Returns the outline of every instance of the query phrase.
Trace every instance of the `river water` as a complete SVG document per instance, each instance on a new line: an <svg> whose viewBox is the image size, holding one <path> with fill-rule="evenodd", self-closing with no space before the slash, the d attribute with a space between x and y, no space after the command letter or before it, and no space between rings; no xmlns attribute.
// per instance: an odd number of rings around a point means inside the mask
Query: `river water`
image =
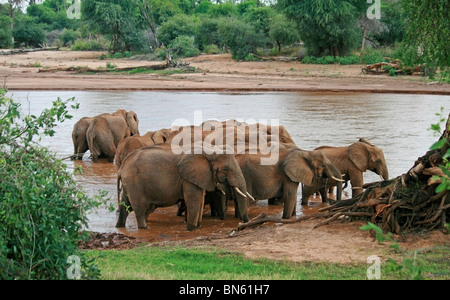
<svg viewBox="0 0 450 300"><path fill-rule="evenodd" d="M136 111L140 121L139 126L141 134L159 129L187 123L197 125L209 119L225 120L236 119L250 122L266 122L271 125L277 122L284 125L300 148L310 150L323 145L336 146L346 146L364 137L384 151L391 179L408 171L418 157L422 156L437 139L428 128L439 119L435 114L440 112L442 106L445 118L450 110L450 96L386 94L321 93L209 93L187 92L124 92L36 91L15 91L7 94L22 103L22 109L24 113L38 114L59 97L64 100L73 97L80 105L80 109L71 111L73 118L57 126L55 137L42 139L41 144L56 152L59 157L67 157L73 153L71 134L74 123L82 117L123 109ZM89 161L88 152L82 162L67 161L68 168L73 169L80 165L84 168L83 175L77 175L80 184L88 193L93 194L102 189L108 191L112 202L116 204L116 167L111 163L103 162L94 164ZM158 232L159 237L174 234L182 237L186 233L182 217L172 217L176 208L159 209L150 216L149 230ZM116 215L104 209L100 209L91 216L90 229L94 231L118 231L114 228ZM229 211L230 216L223 221L205 217L202 228L213 227L217 230L238 224ZM268 207L263 200L259 206L260 210L266 209L270 213L282 212L280 207ZM365 175L365 182L378 181L379 176L369 171ZM132 217L128 217L126 233L130 230L136 232ZM175 222L177 227L168 232L163 230ZM205 229L197 230L198 235Z"/></svg>

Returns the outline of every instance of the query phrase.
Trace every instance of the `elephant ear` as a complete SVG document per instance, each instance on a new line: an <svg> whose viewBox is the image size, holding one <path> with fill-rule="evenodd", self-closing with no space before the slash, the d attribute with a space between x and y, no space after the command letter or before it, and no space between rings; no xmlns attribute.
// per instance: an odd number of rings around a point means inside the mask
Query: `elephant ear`
<svg viewBox="0 0 450 300"><path fill-rule="evenodd" d="M367 170L370 156L369 148L369 145L363 142L357 142L349 146L348 153L349 158L356 166L361 172L365 172Z"/></svg>
<svg viewBox="0 0 450 300"><path fill-rule="evenodd" d="M127 112L125 117L126 121L127 124L131 131L133 135L140 135L138 127L139 121L137 116L135 112L131 111L130 111L128 112Z"/></svg>
<svg viewBox="0 0 450 300"><path fill-rule="evenodd" d="M207 158L200 154L185 154L178 164L178 169L180 173L185 180L190 182L194 184L200 188L207 191L215 191L215 186L211 169L210 164Z"/></svg>
<svg viewBox="0 0 450 300"><path fill-rule="evenodd" d="M295 182L300 182L306 185L312 185L314 177L314 173L311 169L310 164L308 160L308 153L304 151L294 151L288 155L283 165L284 170L289 179Z"/></svg>

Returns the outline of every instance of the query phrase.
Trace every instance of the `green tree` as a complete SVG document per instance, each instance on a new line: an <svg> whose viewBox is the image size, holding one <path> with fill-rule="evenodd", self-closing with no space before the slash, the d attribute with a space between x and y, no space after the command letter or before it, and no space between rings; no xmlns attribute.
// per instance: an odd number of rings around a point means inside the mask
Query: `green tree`
<svg viewBox="0 0 450 300"><path fill-rule="evenodd" d="M169 44L179 36L195 36L196 29L193 17L182 14L178 14L173 17L162 23L158 31L158 37L160 41L167 45Z"/></svg>
<svg viewBox="0 0 450 300"><path fill-rule="evenodd" d="M110 36L112 46L111 48L112 52L117 52L123 50L133 50L130 44L125 40L126 36L135 31L139 26L137 22L137 16L139 12L139 8L130 1L132 0L84 0L82 3L82 18L89 24L92 29L96 29L99 33Z"/></svg>
<svg viewBox="0 0 450 300"><path fill-rule="evenodd" d="M45 41L45 35L43 25L37 22L36 19L25 15L21 15L17 14L15 18L15 25L13 31L13 35L16 47L20 47L22 44L26 47L37 47Z"/></svg>
<svg viewBox="0 0 450 300"><path fill-rule="evenodd" d="M241 20L233 18L223 18L219 24L218 31L220 37L223 43L230 48L234 59L242 60L246 58L249 54L256 52L257 48L261 46L266 44L266 39L264 35L256 31L253 26Z"/></svg>
<svg viewBox="0 0 450 300"><path fill-rule="evenodd" d="M292 21L288 20L282 15L276 15L273 19L270 25L269 35L271 40L274 43L278 50L280 54L282 45L288 45L293 43L299 40L299 37L296 26Z"/></svg>
<svg viewBox="0 0 450 300"><path fill-rule="evenodd" d="M279 0L278 4L286 16L297 23L300 35L306 46L308 54L316 56L327 54L335 56L340 56L346 54L356 46L359 32L356 25L356 21L360 14L360 6L355 4L356 0L349 1L341 0Z"/></svg>
<svg viewBox="0 0 450 300"><path fill-rule="evenodd" d="M11 24L11 20L10 16L0 15L0 48L8 48L12 46L12 35Z"/></svg>
<svg viewBox="0 0 450 300"><path fill-rule="evenodd" d="M431 76L440 68L443 71L448 70L450 63L450 49L448 41L450 36L450 0L425 1L417 0L403 0L403 6L406 16L406 29L404 41L406 45L406 53L405 57L410 64L425 64Z"/></svg>
<svg viewBox="0 0 450 300"><path fill-rule="evenodd" d="M70 279L67 275L69 256L76 256L79 260L78 267L80 278L98 278L99 272L91 259L78 248L78 241L87 237L81 233L82 228L87 226L86 210L100 203L88 197L80 190L73 176L56 156L40 146L34 141L41 135L52 136L57 122L61 122L72 117L68 113L67 106L72 100L64 101L57 99L49 109L45 109L39 116L31 115L22 116L20 105L6 96L6 90L0 90L0 279Z"/></svg>

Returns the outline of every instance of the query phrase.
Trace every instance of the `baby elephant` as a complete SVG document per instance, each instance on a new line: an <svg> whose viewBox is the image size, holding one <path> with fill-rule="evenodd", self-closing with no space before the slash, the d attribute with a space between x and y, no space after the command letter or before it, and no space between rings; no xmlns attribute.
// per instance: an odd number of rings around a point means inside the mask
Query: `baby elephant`
<svg viewBox="0 0 450 300"><path fill-rule="evenodd" d="M363 138L347 147L332 147L326 146L315 149L322 151L339 170L342 174L344 180L350 180L352 187L352 198L363 193L363 172L370 170L381 176L385 180L389 179L388 169L384 155L382 150L371 143ZM332 179L326 180L316 180L312 186L304 185L302 189L302 205L307 205L310 196L320 191L323 203L327 198L327 189L331 187L336 186L336 182Z"/></svg>

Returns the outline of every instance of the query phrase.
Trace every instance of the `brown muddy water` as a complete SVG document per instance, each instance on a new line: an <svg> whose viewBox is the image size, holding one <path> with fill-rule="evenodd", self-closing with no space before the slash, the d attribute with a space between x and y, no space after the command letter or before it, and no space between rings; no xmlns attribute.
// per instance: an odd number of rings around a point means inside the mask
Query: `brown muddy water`
<svg viewBox="0 0 450 300"><path fill-rule="evenodd" d="M391 179L408 171L418 157L422 156L437 139L428 128L439 119L436 115L442 108L446 117L450 110L450 96L424 95L319 93L210 93L188 92L142 92L16 91L8 94L17 101L21 101L23 113L38 114L59 97L64 100L74 96L81 108L70 112L75 117L57 126L55 136L51 138L44 137L40 143L54 151L62 158L70 156L73 152L71 134L74 123L82 117L123 109L135 111L139 117L141 134L163 128L169 128L173 125L198 124L209 119L226 120L231 118L249 122L266 122L273 125L276 119L286 127L299 147L307 151L323 145L336 146L347 146L363 136L384 151ZM193 232L187 232L183 217L176 217L176 207L160 208L148 217L148 230L138 230L133 213L128 217L126 229L115 229L116 213L102 207L89 214L89 230L99 232L117 232L153 240L179 239L226 233L237 226L239 221L234 218L234 209L230 205L225 220L210 217L208 206L205 210L202 227ZM82 161L66 161L68 170L72 170L81 165L84 174L76 176L80 186L93 196L101 190L106 190L113 206L117 204L116 185L116 168L113 163L103 162L93 164L90 160L88 151ZM257 205L249 209L250 218L257 216L261 212L271 215L281 215L282 206L268 206L266 201L259 201ZM313 213L322 205L319 199L313 199L308 207L302 208L300 204L301 188L299 186L297 215ZM365 182L378 181L379 176L369 171L365 174ZM343 197L349 197L351 190L347 188Z"/></svg>

